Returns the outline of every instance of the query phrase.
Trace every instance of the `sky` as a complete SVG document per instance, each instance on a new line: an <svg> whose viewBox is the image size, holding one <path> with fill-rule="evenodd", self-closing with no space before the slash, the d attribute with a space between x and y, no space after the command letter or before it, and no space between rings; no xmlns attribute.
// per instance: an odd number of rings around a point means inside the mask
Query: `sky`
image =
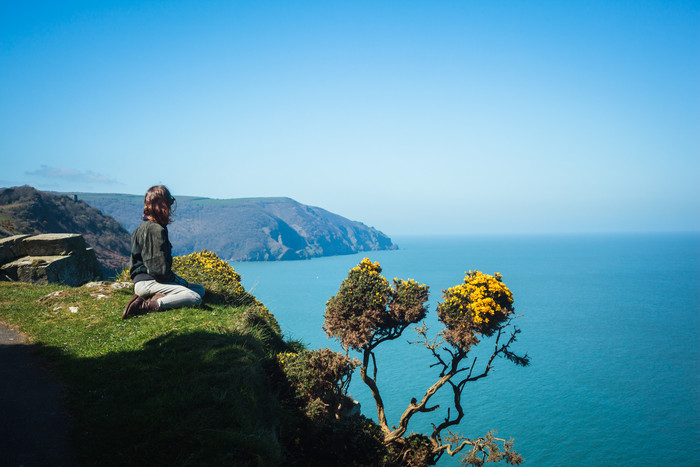
<svg viewBox="0 0 700 467"><path fill-rule="evenodd" d="M226 198L285 196L375 227L391 236L411 234L508 234L700 231L700 1L340 1L0 1L0 188L26 184L49 191L143 194L150 185L166 184L175 195Z"/></svg>

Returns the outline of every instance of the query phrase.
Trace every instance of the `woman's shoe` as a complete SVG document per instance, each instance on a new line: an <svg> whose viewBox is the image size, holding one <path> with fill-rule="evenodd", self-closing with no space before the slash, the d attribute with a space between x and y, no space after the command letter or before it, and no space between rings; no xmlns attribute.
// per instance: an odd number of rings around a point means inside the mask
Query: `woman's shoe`
<svg viewBox="0 0 700 467"><path fill-rule="evenodd" d="M158 299L165 297L165 294L159 293L157 293L147 300L145 303L147 310L146 312L159 311L160 307L160 305L158 301Z"/></svg>
<svg viewBox="0 0 700 467"><path fill-rule="evenodd" d="M122 319L126 319L130 317L139 314L143 314L138 312L138 311L142 309L145 301L138 295L133 295L131 299L126 306L122 315Z"/></svg>
<svg viewBox="0 0 700 467"><path fill-rule="evenodd" d="M137 295L134 295L126 307L121 318L123 319L152 312L160 311L160 305L158 299L165 297L165 294L158 293L146 300Z"/></svg>

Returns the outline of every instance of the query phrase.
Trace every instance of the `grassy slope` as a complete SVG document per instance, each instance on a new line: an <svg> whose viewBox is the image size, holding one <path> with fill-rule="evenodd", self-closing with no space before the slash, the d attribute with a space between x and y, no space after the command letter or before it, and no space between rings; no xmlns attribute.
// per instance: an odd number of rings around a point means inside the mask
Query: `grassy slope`
<svg viewBox="0 0 700 467"><path fill-rule="evenodd" d="M81 463L88 465L272 465L279 463L282 455L274 430L284 412L265 375L265 367L285 345L277 332L250 316L247 309L208 304L198 309L180 309L123 320L120 313L132 294L132 289L44 286L0 282L0 321L26 332L56 375L67 386L67 407L74 417L75 440ZM53 297L46 296L63 289ZM77 313L69 310L77 305Z"/></svg>

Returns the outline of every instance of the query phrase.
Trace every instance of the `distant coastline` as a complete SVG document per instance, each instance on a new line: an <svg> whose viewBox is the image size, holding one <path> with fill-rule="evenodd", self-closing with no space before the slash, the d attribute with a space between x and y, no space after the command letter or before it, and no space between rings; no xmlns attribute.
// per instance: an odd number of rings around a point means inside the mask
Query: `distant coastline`
<svg viewBox="0 0 700 467"><path fill-rule="evenodd" d="M290 198L257 198L215 199L187 196L177 196L177 205L173 224L169 227L175 255L185 254L206 249L214 252L227 261L267 261L309 259L317 257L343 255L366 251L392 250L399 248L386 234L361 222L353 221L321 208L302 204ZM129 231L133 231L141 220L143 196L135 195L88 193L70 193L116 219Z"/></svg>

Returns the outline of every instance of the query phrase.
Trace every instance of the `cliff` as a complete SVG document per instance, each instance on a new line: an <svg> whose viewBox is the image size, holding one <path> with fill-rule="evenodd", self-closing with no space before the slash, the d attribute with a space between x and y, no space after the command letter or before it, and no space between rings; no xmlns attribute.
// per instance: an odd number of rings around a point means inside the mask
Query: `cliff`
<svg viewBox="0 0 700 467"><path fill-rule="evenodd" d="M174 254L179 255L207 249L214 252L228 261L261 261L305 259L324 256L350 254L363 251L397 249L388 236L375 229L317 207L307 206L288 198L268 198L216 199L176 196L177 200L174 221L169 227L171 241L174 246ZM143 195L77 193L80 199L120 221L130 232L141 222Z"/></svg>

